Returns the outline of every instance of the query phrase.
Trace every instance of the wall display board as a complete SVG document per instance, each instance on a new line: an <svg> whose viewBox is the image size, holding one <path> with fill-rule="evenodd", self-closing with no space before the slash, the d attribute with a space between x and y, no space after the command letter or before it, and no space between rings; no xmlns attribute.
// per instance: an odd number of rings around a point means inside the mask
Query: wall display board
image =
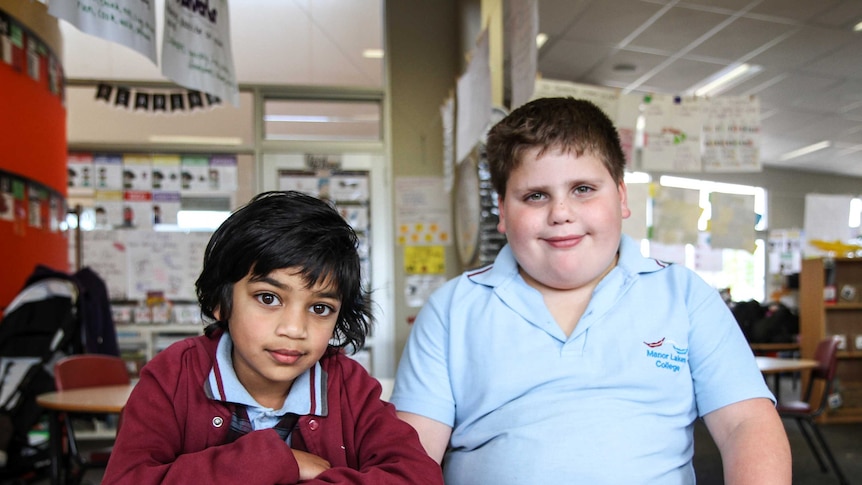
<svg viewBox="0 0 862 485"><path fill-rule="evenodd" d="M305 193L309 195L334 202L339 212L356 232L359 239L359 250L363 282L367 284L370 280L370 218L369 214L370 190L369 172L362 171L324 170L320 171L302 170L278 170L278 190L293 190Z"/></svg>
<svg viewBox="0 0 862 485"><path fill-rule="evenodd" d="M194 286L201 269L204 251L211 235L209 232L157 232L138 230L120 230L112 231L97 230L82 232L82 266L90 267L105 281L111 300L144 300L150 292L161 292L168 300L196 300Z"/></svg>

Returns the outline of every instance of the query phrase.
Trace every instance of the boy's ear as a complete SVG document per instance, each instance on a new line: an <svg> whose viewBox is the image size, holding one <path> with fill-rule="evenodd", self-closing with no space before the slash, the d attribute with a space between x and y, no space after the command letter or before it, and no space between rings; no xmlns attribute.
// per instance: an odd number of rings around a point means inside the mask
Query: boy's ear
<svg viewBox="0 0 862 485"><path fill-rule="evenodd" d="M213 311L213 315L216 319L217 321L221 321L220 310L219 306L218 308L217 306Z"/></svg>
<svg viewBox="0 0 862 485"><path fill-rule="evenodd" d="M502 234L505 234L506 229L505 220L505 213L503 201L503 196L498 195L497 201L498 213L499 217L497 227L497 231Z"/></svg>
<svg viewBox="0 0 862 485"><path fill-rule="evenodd" d="M625 219L631 216L631 211L628 205L627 194L627 187L625 182L620 182L618 189L620 194L621 210L621 215L623 219Z"/></svg>

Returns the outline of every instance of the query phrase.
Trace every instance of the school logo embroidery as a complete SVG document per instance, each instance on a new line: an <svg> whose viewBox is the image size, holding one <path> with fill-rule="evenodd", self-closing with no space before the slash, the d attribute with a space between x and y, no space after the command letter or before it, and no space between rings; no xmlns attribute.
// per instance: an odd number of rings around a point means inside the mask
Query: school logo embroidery
<svg viewBox="0 0 862 485"><path fill-rule="evenodd" d="M642 342L647 346L646 357L653 360L655 367L676 373L680 371L683 365L687 365L687 360L688 348L680 346L674 341L664 337L654 342ZM669 351L666 346L670 347L673 351Z"/></svg>

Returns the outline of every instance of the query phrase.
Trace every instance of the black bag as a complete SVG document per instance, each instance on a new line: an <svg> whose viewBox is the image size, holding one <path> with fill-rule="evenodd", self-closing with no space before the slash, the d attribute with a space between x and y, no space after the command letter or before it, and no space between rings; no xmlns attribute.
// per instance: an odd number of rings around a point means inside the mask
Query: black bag
<svg viewBox="0 0 862 485"><path fill-rule="evenodd" d="M751 328L751 333L749 341L753 343L792 343L797 341L797 336L799 332L799 317L786 306L780 303L772 303L765 310L764 316L753 324Z"/></svg>
<svg viewBox="0 0 862 485"><path fill-rule="evenodd" d="M750 342L755 342L752 338L752 329L755 324L765 316L766 310L760 303L755 300L751 300L744 302L737 302L732 306L731 311L746 338Z"/></svg>

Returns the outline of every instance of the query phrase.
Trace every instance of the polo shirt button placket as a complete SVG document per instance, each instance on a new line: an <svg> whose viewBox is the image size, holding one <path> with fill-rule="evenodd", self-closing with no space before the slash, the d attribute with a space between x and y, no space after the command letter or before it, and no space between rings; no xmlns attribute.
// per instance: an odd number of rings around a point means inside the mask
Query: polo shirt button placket
<svg viewBox="0 0 862 485"><path fill-rule="evenodd" d="M316 419L312 419L308 421L308 426L311 431L316 431L319 427L319 423Z"/></svg>

